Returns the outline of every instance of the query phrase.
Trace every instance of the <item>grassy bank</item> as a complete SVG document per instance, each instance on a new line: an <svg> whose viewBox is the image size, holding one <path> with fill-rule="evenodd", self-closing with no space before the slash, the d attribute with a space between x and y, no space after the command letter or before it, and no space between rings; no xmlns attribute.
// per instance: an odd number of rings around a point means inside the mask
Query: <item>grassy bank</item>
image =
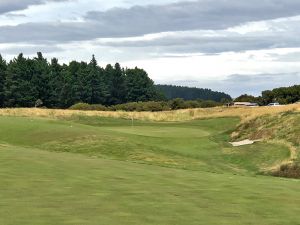
<svg viewBox="0 0 300 225"><path fill-rule="evenodd" d="M0 224L11 225L20 224L31 225L62 224L109 225L120 224L155 225L159 224L170 225L200 224L233 225L255 224L262 225L293 225L299 222L300 189L299 180L287 179L258 175L278 167L294 157L287 142L296 148L299 116L297 105L276 108L220 108L187 110L159 113L89 112L62 110L27 109L0 109ZM236 139L251 138L262 138L264 141L251 145L234 148L228 143L233 132ZM256 136L259 130L264 131L261 136ZM272 135L265 135L271 133L266 129L272 129Z"/></svg>
<svg viewBox="0 0 300 225"><path fill-rule="evenodd" d="M232 135L233 138L240 140L248 138L253 140L260 139L270 143L278 143L282 144L286 146L290 149L291 155L290 159L286 161L284 167L280 168L283 165L278 165L278 167L274 167L273 169L276 175L278 170L287 170L291 169L286 165L296 165L296 167L293 167L289 173L292 175L284 174L284 176L288 176L300 178L300 165L300 139L299 135L300 131L300 112L296 111L289 111L286 112L275 114L261 116L240 124L236 131Z"/></svg>

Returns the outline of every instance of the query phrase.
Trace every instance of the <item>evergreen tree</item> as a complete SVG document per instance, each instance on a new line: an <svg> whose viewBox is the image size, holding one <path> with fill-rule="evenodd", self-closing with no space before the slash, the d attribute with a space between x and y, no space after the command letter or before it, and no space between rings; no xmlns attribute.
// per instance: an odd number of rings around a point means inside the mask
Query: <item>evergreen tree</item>
<svg viewBox="0 0 300 225"><path fill-rule="evenodd" d="M125 103L126 101L126 84L124 71L121 68L119 63L116 63L112 74L111 73L110 81L109 86L110 84L110 104L114 105L119 104Z"/></svg>
<svg viewBox="0 0 300 225"><path fill-rule="evenodd" d="M5 100L4 105L10 107L35 107L35 102L38 98L38 93L36 90L37 88L33 86L31 82L33 72L33 64L32 60L26 59L24 58L22 52L18 57L13 59L9 64L7 70L7 78L5 84Z"/></svg>
<svg viewBox="0 0 300 225"><path fill-rule="evenodd" d="M88 66L85 89L87 91L88 97L86 102L92 104L105 104L109 95L107 86L104 79L104 74L102 70L98 65L94 55L93 55L91 61Z"/></svg>
<svg viewBox="0 0 300 225"><path fill-rule="evenodd" d="M33 70L34 70L32 75L31 82L32 87L37 93L37 99L35 100L41 100L45 106L49 107L51 106L49 101L50 99L50 95L49 88L50 79L49 75L50 75L49 65L47 61L43 56L41 52L37 52L37 57L33 59L34 66Z"/></svg>
<svg viewBox="0 0 300 225"><path fill-rule="evenodd" d="M140 69L136 67L135 69L127 69L126 72L127 97L127 100L130 102L145 101L156 100L158 97L157 91L155 90L154 83L148 76L148 74L142 69Z"/></svg>
<svg viewBox="0 0 300 225"><path fill-rule="evenodd" d="M5 97L4 90L4 83L6 78L6 74L7 66L6 62L2 57L0 53L0 107L3 107L4 103L4 95Z"/></svg>
<svg viewBox="0 0 300 225"><path fill-rule="evenodd" d="M59 98L59 103L63 109L71 106L73 104L71 98L72 98L71 81L72 81L70 73L69 68L65 63L61 68L60 75L61 73L62 81L62 87L61 92Z"/></svg>
<svg viewBox="0 0 300 225"><path fill-rule="evenodd" d="M0 107L4 106L11 107L24 107L45 106L51 108L66 108L76 103L83 102L91 104L99 104L112 105L124 103L128 101L150 101L157 100L158 93L154 87L153 82L144 70L136 68L132 70L123 70L118 62L115 66L107 65L105 69L98 66L94 55L90 63L73 61L68 64L59 65L57 58L52 59L50 64L39 51L34 59L24 58L22 53L7 64L0 55Z"/></svg>
<svg viewBox="0 0 300 225"><path fill-rule="evenodd" d="M51 61L49 72L50 72L49 78L50 76L49 85L49 91L48 89L49 95L49 100L48 98L49 107L54 108L58 108L63 107L63 104L61 103L62 93L63 86L64 82L62 74L62 69L58 62L59 61L55 58L54 57Z"/></svg>
<svg viewBox="0 0 300 225"><path fill-rule="evenodd" d="M172 99L181 98L185 100L199 100L197 99L206 100L212 100L217 102L226 101L230 101L232 100L231 96L222 92L213 91L209 89L197 88L184 87L180 86L166 85L156 85L156 89L160 92L162 92L167 98L168 99Z"/></svg>
<svg viewBox="0 0 300 225"><path fill-rule="evenodd" d="M82 70L84 70L84 68L87 68L87 64L82 62L83 63L75 62L77 61L72 61L64 72L65 81L64 86L64 95L62 96L64 99L64 105L65 107L69 107L74 104L77 103L82 102L83 90L84 89L83 82Z"/></svg>

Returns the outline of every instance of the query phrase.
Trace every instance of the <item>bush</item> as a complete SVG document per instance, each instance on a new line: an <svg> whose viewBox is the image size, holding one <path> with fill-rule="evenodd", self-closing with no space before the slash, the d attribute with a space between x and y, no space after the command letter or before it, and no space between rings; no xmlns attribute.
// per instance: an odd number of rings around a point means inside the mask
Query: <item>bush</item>
<svg viewBox="0 0 300 225"><path fill-rule="evenodd" d="M222 104L212 101L184 101L183 99L177 98L179 99L175 99L168 102L162 101L154 102L156 101L144 102L134 102L116 105L111 106L107 107L102 105L92 105L85 103L78 103L70 107L69 109L74 110L97 111L127 111L131 112L135 111L140 112L145 111L152 112L165 111L182 109L195 108L204 108L220 106Z"/></svg>
<svg viewBox="0 0 300 225"><path fill-rule="evenodd" d="M133 102L131 103L121 104L112 106L109 108L113 111L132 111L130 112L135 111L141 111L141 106L139 106L139 104L135 102Z"/></svg>
<svg viewBox="0 0 300 225"><path fill-rule="evenodd" d="M77 110L92 111L106 111L108 110L107 107L103 106L104 105L96 104L92 105L85 103L78 103L74 105L69 108L69 109L73 110Z"/></svg>
<svg viewBox="0 0 300 225"><path fill-rule="evenodd" d="M113 111L137 111L139 112L144 111L148 111L153 112L171 110L166 102L156 102L152 101L150 102L135 102L123 104L112 106L109 108Z"/></svg>
<svg viewBox="0 0 300 225"><path fill-rule="evenodd" d="M223 104L213 101L202 101L200 104L200 108L210 108L220 106Z"/></svg>
<svg viewBox="0 0 300 225"><path fill-rule="evenodd" d="M200 108L201 106L200 102L195 100L191 100L189 101L185 101L185 108Z"/></svg>
<svg viewBox="0 0 300 225"><path fill-rule="evenodd" d="M282 165L279 170L272 173L273 176L282 177L290 178L294 178L299 179L300 177L300 165L298 164L284 164L286 165Z"/></svg>
<svg viewBox="0 0 300 225"><path fill-rule="evenodd" d="M175 99L170 101L169 104L170 104L170 108L173 110L182 109L186 108L185 103L185 101L181 98L177 98Z"/></svg>
<svg viewBox="0 0 300 225"><path fill-rule="evenodd" d="M163 111L170 110L170 109L167 103L165 102L155 102L151 101L153 102L147 102L143 104L143 111L150 111L154 112Z"/></svg>

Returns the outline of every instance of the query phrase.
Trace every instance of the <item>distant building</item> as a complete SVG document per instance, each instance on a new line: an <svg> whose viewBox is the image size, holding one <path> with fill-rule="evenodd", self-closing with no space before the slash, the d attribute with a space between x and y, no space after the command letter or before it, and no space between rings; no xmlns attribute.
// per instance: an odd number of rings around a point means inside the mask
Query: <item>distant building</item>
<svg viewBox="0 0 300 225"><path fill-rule="evenodd" d="M233 106L242 107L257 107L260 106L256 103L246 102L235 102L234 101Z"/></svg>
<svg viewBox="0 0 300 225"><path fill-rule="evenodd" d="M272 107L280 106L280 103L276 102L275 103L271 103L266 106L274 106Z"/></svg>

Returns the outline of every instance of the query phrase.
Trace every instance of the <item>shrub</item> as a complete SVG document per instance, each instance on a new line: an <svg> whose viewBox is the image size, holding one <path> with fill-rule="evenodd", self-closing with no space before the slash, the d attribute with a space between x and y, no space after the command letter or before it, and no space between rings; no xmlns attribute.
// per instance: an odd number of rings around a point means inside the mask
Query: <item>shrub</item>
<svg viewBox="0 0 300 225"><path fill-rule="evenodd" d="M153 112L165 111L182 109L195 108L202 108L215 107L221 105L220 103L217 103L213 101L184 101L183 99L177 98L179 99L175 99L168 102L162 101L154 102L156 101L144 102L134 102L116 105L110 106L109 107L101 105L92 105L85 103L78 103L70 107L69 109L74 110L98 111L127 111L131 112L135 111L140 112L144 111Z"/></svg>
<svg viewBox="0 0 300 225"><path fill-rule="evenodd" d="M104 106L99 104L92 105L85 103L78 103L74 105L69 108L69 109L73 110L77 110L92 111L107 111L107 107Z"/></svg>
<svg viewBox="0 0 300 225"><path fill-rule="evenodd" d="M202 101L200 104L200 108L210 108L220 106L223 104L213 101Z"/></svg>
<svg viewBox="0 0 300 225"><path fill-rule="evenodd" d="M191 100L189 101L185 101L185 108L200 108L201 106L200 102L195 100Z"/></svg>
<svg viewBox="0 0 300 225"><path fill-rule="evenodd" d="M137 111L139 112L144 111L148 111L153 112L171 110L166 102L156 102L152 101L150 102L135 102L111 106L110 109L114 111Z"/></svg>
<svg viewBox="0 0 300 225"><path fill-rule="evenodd" d="M168 104L164 102L155 102L151 101L153 102L147 102L143 104L143 111L149 111L153 112L164 111L171 109L168 106Z"/></svg>
<svg viewBox="0 0 300 225"><path fill-rule="evenodd" d="M139 104L135 102L130 103L122 104L112 106L109 108L113 111L141 111L141 106L139 106Z"/></svg>
<svg viewBox="0 0 300 225"><path fill-rule="evenodd" d="M299 179L300 177L300 165L298 164L285 164L280 167L280 169L272 173L272 175L279 177L294 178Z"/></svg>
<svg viewBox="0 0 300 225"><path fill-rule="evenodd" d="M170 108L173 110L182 109L186 108L185 105L185 101L181 98L177 98L172 100L168 103L170 104Z"/></svg>

